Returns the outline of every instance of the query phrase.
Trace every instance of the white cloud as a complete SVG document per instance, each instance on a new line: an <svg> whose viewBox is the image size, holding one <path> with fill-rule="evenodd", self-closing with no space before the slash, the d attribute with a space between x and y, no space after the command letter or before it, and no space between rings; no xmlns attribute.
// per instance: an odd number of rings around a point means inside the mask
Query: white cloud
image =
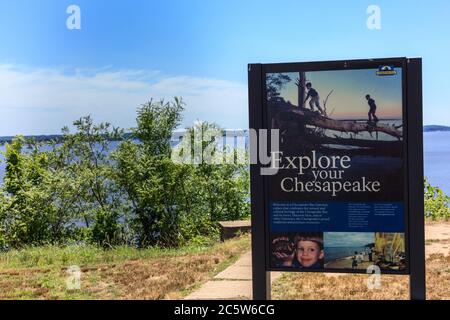
<svg viewBox="0 0 450 320"><path fill-rule="evenodd" d="M132 70L123 70L113 71L109 68L97 69L31 68L5 64L0 66L0 135L58 133L61 127L84 115L91 114L96 121L107 121L116 126L127 128L133 126L137 107L152 98L157 99L163 98L170 99L175 96L182 96L187 105L182 126L189 126L197 119L216 122L223 127L232 128L247 128L247 89L245 84L224 80L185 76L168 76L156 71Z"/></svg>

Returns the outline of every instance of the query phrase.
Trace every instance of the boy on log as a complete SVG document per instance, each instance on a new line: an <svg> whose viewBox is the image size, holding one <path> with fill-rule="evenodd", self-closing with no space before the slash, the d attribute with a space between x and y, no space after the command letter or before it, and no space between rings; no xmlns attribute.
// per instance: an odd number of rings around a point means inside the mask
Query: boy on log
<svg viewBox="0 0 450 320"><path fill-rule="evenodd" d="M312 89L312 85L309 81L306 85L306 87L308 90L307 96L306 96L305 100L305 104L309 97L310 98L309 105L311 110L314 111L314 105L315 105L323 116L327 116L326 115L324 111L321 107L320 104L320 100L318 92L313 88Z"/></svg>
<svg viewBox="0 0 450 320"><path fill-rule="evenodd" d="M377 116L375 114L376 110L376 106L375 101L368 93L366 96L366 100L368 101L369 109L368 115L369 121L370 122L372 122L372 116L374 120L374 122L378 122L379 120Z"/></svg>

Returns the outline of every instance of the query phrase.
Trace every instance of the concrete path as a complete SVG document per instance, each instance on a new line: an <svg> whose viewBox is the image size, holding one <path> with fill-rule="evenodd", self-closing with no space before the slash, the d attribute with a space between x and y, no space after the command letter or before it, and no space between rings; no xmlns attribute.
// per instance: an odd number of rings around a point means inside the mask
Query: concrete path
<svg viewBox="0 0 450 320"><path fill-rule="evenodd" d="M185 297L185 299L190 300L190 299L195 300L203 299L207 300L218 299L252 299L252 272L251 251L248 251L241 256L238 261L221 272L214 277L213 280L209 281L204 284L197 290ZM272 281L276 280L281 274L281 272L271 272L271 279Z"/></svg>

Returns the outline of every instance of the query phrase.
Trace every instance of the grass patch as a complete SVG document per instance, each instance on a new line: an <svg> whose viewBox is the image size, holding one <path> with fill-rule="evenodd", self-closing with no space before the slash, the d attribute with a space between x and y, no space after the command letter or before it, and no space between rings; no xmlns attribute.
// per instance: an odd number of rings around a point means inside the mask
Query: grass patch
<svg viewBox="0 0 450 320"><path fill-rule="evenodd" d="M157 257L167 257L202 253L212 249L218 242L202 242L200 243L193 243L187 246L179 248L161 248L155 247L143 249L139 249L127 246L119 246L108 249L104 249L96 246L86 245L77 245L61 247L55 246L30 247L23 249L0 253L0 270L10 268L34 268L63 267L74 265L85 266L95 264L121 262L131 260L136 260Z"/></svg>
<svg viewBox="0 0 450 320"><path fill-rule="evenodd" d="M106 250L91 246L48 247L30 248L0 254L0 299L151 299L180 298L191 291L195 285L206 281L235 261L244 252L250 249L250 237L248 234L220 243L193 244L186 247L174 249L162 249L158 248L138 249L127 247L119 247ZM81 290L67 290L66 280L68 276L67 268L72 265L78 265L81 270Z"/></svg>

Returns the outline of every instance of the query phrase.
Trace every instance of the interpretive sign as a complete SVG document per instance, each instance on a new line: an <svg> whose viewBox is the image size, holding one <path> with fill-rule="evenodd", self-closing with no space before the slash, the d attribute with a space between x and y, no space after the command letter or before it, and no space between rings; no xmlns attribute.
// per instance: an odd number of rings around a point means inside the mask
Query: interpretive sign
<svg viewBox="0 0 450 320"><path fill-rule="evenodd" d="M411 192L415 193L423 185L421 153L419 158L414 154L414 165L409 158L415 146L422 149L421 122L420 70L411 71L410 59L404 58L255 65L249 67L250 128L258 131L259 149L265 144L268 161L260 161L252 166L252 198L254 242L264 246L264 263L266 271L289 271L366 273L371 270L392 274L410 274L411 258L410 228L418 226L409 218L413 212L423 212L423 198L411 199ZM267 143L261 144L262 132L267 133ZM415 209L411 209L412 201L417 201ZM412 169L420 176L411 176ZM257 148L254 140L250 147ZM261 232L265 237L258 237Z"/></svg>

